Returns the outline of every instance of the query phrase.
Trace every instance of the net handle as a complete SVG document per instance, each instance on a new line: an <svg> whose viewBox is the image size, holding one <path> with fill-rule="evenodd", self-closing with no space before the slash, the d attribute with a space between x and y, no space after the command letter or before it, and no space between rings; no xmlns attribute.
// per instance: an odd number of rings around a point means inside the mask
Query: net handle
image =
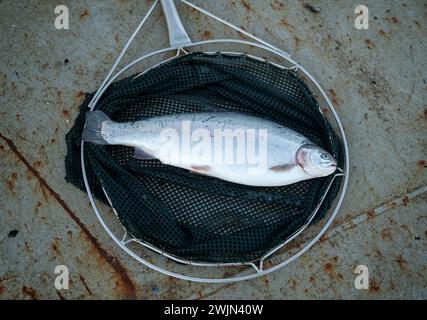
<svg viewBox="0 0 427 320"><path fill-rule="evenodd" d="M191 44L192 42L187 33L183 25L177 10L175 4L174 0L160 0L160 1L165 17L169 35L169 41L171 46L179 49Z"/></svg>

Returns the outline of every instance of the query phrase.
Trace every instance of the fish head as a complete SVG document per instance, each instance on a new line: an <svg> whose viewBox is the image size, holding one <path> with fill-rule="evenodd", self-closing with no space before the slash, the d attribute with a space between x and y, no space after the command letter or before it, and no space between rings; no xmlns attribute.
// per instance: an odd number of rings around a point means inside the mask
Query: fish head
<svg viewBox="0 0 427 320"><path fill-rule="evenodd" d="M327 176L333 173L337 168L337 162L331 154L319 147L315 145L311 144L304 144L297 152L296 159L298 163L303 169L307 174L313 177L322 177Z"/></svg>

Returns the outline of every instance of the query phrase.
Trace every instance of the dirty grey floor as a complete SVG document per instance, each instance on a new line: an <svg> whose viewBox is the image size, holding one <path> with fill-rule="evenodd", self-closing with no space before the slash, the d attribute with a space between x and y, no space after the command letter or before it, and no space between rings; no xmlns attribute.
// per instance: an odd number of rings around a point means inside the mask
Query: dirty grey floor
<svg viewBox="0 0 427 320"><path fill-rule="evenodd" d="M64 299L129 298L151 299L236 298L275 299L359 298L366 299L402 298L427 299L426 253L427 235L426 124L427 119L426 98L426 45L427 1L364 1L370 11L369 30L357 30L354 25L356 1L281 1L275 0L193 1L209 10L293 54L294 58L315 74L336 107L348 137L351 156L351 174L347 196L336 220L323 238L302 257L285 268L268 276L246 282L224 285L198 284L167 277L142 266L115 245L98 222L85 194L64 181L65 135L71 127L85 92L95 90L113 63L121 48L153 1L4 1L1 6L0 109L0 299ZM146 29L138 36L125 59L129 61L145 52L167 46L167 34L160 11L156 10ZM179 9L192 38L210 38L233 34L224 27L180 5ZM59 291L54 288L54 267L61 264L69 266L71 280L69 289ZM54 7L64 3L70 8L70 30L55 30ZM360 290L354 288L355 265L365 265L369 268L370 289Z"/></svg>

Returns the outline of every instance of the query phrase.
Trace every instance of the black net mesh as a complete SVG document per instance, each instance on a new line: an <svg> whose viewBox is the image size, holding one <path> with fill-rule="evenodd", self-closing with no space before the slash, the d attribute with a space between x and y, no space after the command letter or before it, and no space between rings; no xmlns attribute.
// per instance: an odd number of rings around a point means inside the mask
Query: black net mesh
<svg viewBox="0 0 427 320"><path fill-rule="evenodd" d="M282 187L252 187L231 183L162 164L156 160L134 160L132 148L121 146L106 146L85 144L86 171L94 195L106 203L101 187L100 180L115 207L122 223L131 235L177 256L194 261L217 262L245 262L255 260L287 238L305 223L329 184L332 176L313 179ZM195 112L214 107L248 113L278 122L302 134L331 153L342 167L344 158L341 141L319 110L318 104L303 81L292 70L286 70L242 56L238 57L221 54L209 55L201 53L193 53L174 60L152 70L137 78L131 77L116 82L108 88L96 107L116 121L125 122L144 117L187 112ZM85 113L92 94L88 94L73 127L67 135L66 180L85 191L80 164L81 135L85 120ZM339 190L341 180L336 178L314 221L319 221L325 214Z"/></svg>

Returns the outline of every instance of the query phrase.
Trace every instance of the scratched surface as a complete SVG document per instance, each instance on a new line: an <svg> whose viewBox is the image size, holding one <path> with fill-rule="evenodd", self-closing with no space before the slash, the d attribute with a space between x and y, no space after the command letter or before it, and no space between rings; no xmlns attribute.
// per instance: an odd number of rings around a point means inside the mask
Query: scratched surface
<svg viewBox="0 0 427 320"><path fill-rule="evenodd" d="M0 27L2 31L0 66L0 282L0 299L91 299L138 298L143 299L244 298L267 299L318 298L407 298L426 299L427 190L426 175L426 43L427 3L423 1L365 1L370 11L369 30L356 30L353 23L356 1L199 1L195 3L286 50L316 76L335 105L344 125L350 146L351 173L348 193L338 217L321 241L293 264L266 277L229 285L196 284L167 277L142 266L115 245L96 219L86 195L64 181L65 134L71 127L85 93L95 90L113 63L121 48L153 1L70 1L70 30L55 30L54 23L56 1L7 1L2 1ZM129 61L143 53L167 46L167 32L163 25L163 17L157 9L148 25L136 39L125 59ZM237 36L223 26L190 9L179 6L186 27L194 39L204 39ZM70 289L58 291L54 286L54 267L61 264L68 265L70 273ZM369 267L370 289L355 290L353 269L360 263Z"/></svg>

